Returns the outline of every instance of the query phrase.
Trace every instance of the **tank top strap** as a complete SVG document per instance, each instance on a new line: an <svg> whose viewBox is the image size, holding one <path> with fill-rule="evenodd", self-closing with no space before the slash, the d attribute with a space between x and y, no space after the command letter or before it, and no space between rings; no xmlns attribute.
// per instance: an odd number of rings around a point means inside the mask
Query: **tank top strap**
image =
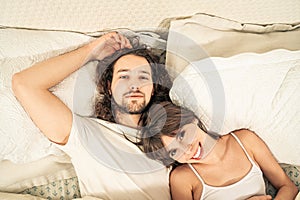
<svg viewBox="0 0 300 200"><path fill-rule="evenodd" d="M200 181L204 187L205 184L203 180L199 174L194 167L193 167L191 163L188 163L188 165L196 176Z"/></svg>
<svg viewBox="0 0 300 200"><path fill-rule="evenodd" d="M252 165L256 166L256 165L246 150L244 146L237 136L232 132L231 133L231 134L235 139L241 147L245 153L248 159L252 164Z"/></svg>

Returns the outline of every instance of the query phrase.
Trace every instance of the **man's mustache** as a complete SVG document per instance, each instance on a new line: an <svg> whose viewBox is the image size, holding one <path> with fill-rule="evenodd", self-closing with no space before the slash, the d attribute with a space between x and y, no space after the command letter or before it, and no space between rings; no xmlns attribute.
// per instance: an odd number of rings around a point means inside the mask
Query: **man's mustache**
<svg viewBox="0 0 300 200"><path fill-rule="evenodd" d="M144 96L146 95L144 93L140 91L134 91L136 92L129 91L131 92L127 92L122 95L125 96L131 96L133 94L140 94Z"/></svg>

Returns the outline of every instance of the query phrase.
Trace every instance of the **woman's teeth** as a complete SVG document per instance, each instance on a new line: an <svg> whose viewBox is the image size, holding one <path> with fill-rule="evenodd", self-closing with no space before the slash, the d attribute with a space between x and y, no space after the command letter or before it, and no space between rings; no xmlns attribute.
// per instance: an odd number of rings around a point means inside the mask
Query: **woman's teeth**
<svg viewBox="0 0 300 200"><path fill-rule="evenodd" d="M201 147L199 146L197 151L193 157L191 158L195 159L198 159L201 153Z"/></svg>

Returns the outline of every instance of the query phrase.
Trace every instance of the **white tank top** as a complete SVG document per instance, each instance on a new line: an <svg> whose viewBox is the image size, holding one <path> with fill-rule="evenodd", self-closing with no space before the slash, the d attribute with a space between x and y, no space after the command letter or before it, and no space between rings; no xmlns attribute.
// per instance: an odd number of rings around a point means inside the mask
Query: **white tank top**
<svg viewBox="0 0 300 200"><path fill-rule="evenodd" d="M218 199L227 200L225 199L232 200L243 200L255 195L265 195L265 185L262 172L258 166L254 162L248 154L241 142L233 132L232 135L237 141L242 148L250 162L251 162L252 166L251 170L242 179L237 182L227 186L211 186L206 184L198 173L192 165L188 164L189 166L201 182L203 186L202 194L200 200L204 199L207 200L220 200Z"/></svg>

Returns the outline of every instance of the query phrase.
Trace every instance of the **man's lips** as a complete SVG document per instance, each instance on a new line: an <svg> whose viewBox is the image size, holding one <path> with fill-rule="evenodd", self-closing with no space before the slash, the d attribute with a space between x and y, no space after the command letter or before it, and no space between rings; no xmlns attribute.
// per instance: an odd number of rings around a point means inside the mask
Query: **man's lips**
<svg viewBox="0 0 300 200"><path fill-rule="evenodd" d="M126 99L127 98L138 98L143 97L145 96L141 93L131 93L124 95Z"/></svg>

